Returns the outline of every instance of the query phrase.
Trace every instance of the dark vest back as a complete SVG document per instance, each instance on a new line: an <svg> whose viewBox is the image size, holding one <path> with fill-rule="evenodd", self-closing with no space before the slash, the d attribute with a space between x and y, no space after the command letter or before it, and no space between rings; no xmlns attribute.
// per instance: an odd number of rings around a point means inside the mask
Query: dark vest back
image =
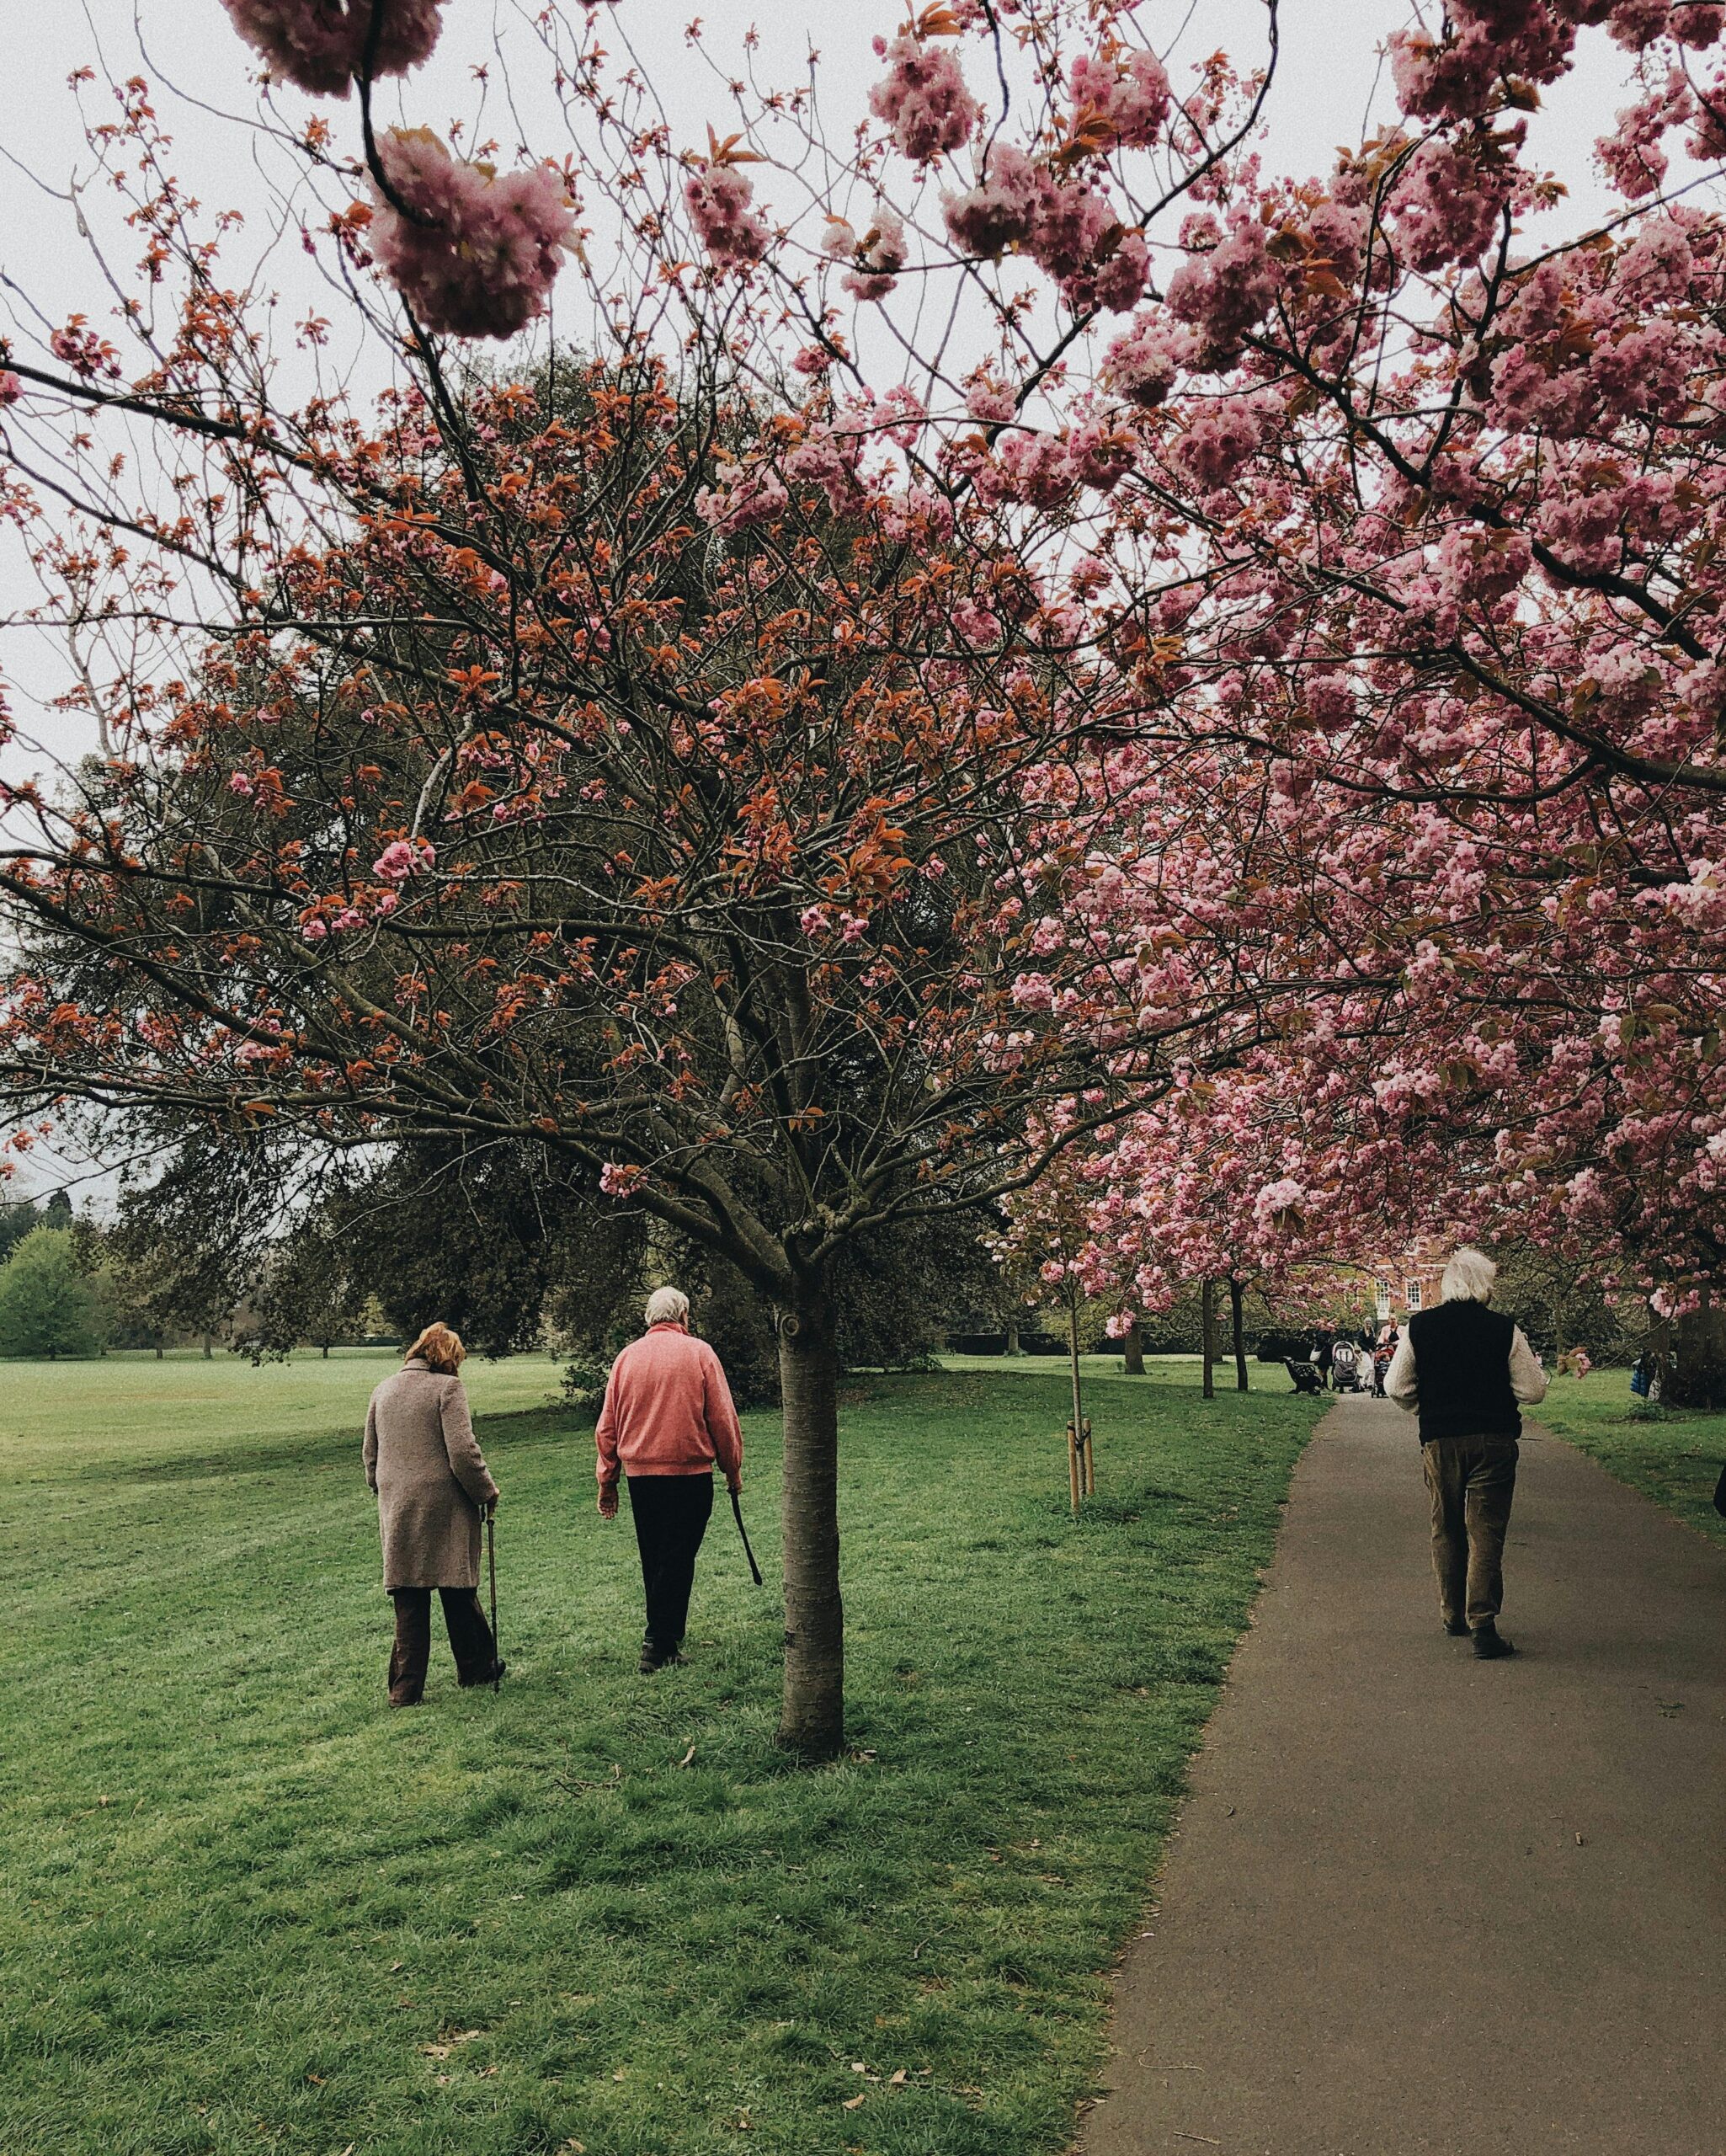
<svg viewBox="0 0 1726 2156"><path fill-rule="evenodd" d="M1514 1438L1521 1433L1520 1410L1510 1380L1510 1356L1515 1333L1515 1321L1474 1300L1454 1300L1410 1316L1408 1327L1415 1361L1420 1438L1423 1444L1443 1438L1488 1435Z"/></svg>

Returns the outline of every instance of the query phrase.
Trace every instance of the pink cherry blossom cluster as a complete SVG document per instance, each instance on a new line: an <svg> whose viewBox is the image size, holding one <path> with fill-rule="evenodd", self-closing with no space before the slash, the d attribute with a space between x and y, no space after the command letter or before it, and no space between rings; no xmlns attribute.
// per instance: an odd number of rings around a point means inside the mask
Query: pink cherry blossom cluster
<svg viewBox="0 0 1726 2156"><path fill-rule="evenodd" d="M764 259L771 242L771 232L761 213L754 207L754 184L737 166L715 160L691 173L685 184L685 198L699 238L716 269L743 270Z"/></svg>
<svg viewBox="0 0 1726 2156"><path fill-rule="evenodd" d="M1112 142L1124 147L1148 148L1159 140L1169 111L1171 92L1166 71L1153 52L1139 50L1113 58L1100 55L1081 55L1074 61L1071 73L1071 89L1078 121L1100 125Z"/></svg>
<svg viewBox="0 0 1726 2156"><path fill-rule="evenodd" d="M880 205L869 230L860 238L846 220L833 220L824 243L824 251L832 258L854 264L842 280L843 289L860 301L880 301L895 290L898 274L905 266L908 253L908 236L903 220L889 206Z"/></svg>
<svg viewBox="0 0 1726 2156"><path fill-rule="evenodd" d="M869 103L873 115L890 128L898 151L914 163L924 164L962 147L982 116L982 109L967 89L958 59L951 46L903 32L889 43L879 36L873 41L876 55L887 61L887 72L871 90Z"/></svg>
<svg viewBox="0 0 1726 2156"><path fill-rule="evenodd" d="M221 0L237 32L259 53L272 72L315 94L346 98L352 82L361 75L375 13L381 16L372 72L382 76L404 73L429 58L439 39L443 0Z"/></svg>
<svg viewBox="0 0 1726 2156"><path fill-rule="evenodd" d="M435 867L436 849L424 839L397 840L390 844L373 865L374 873L387 883L404 883L417 875L428 873Z"/></svg>
<svg viewBox="0 0 1726 2156"><path fill-rule="evenodd" d="M370 230L376 258L428 329L462 337L509 338L543 312L553 282L575 235L575 217L562 174L549 163L502 174L455 157L427 130L392 131L380 146L381 165L391 190L406 207L398 211L373 183L379 205Z"/></svg>

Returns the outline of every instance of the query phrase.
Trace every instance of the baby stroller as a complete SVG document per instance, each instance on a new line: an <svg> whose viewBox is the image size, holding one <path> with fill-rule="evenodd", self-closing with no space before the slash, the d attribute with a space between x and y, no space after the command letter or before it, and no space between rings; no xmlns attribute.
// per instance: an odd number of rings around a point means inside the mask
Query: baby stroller
<svg viewBox="0 0 1726 2156"><path fill-rule="evenodd" d="M1363 1389L1360 1364L1360 1353L1355 1343L1346 1339L1340 1339L1332 1348L1330 1374L1332 1388L1338 1393L1359 1391Z"/></svg>

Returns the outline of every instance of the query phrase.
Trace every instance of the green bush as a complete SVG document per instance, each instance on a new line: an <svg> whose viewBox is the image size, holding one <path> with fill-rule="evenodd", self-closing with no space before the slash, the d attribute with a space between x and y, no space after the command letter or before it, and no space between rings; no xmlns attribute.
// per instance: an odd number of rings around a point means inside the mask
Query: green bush
<svg viewBox="0 0 1726 2156"><path fill-rule="evenodd" d="M95 1293L80 1273L70 1237L45 1226L35 1229L16 1245L0 1273L0 1356L50 1358L89 1356L99 1353L102 1344Z"/></svg>

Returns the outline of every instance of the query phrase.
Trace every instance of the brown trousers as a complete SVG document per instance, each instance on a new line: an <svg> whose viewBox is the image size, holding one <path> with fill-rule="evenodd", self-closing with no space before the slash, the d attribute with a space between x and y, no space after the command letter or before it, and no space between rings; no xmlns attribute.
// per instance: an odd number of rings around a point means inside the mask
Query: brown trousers
<svg viewBox="0 0 1726 2156"><path fill-rule="evenodd" d="M1502 1554L1513 1501L1519 1449L1516 1439L1490 1435L1432 1439L1423 1446L1423 1466L1430 1502L1432 1550L1441 1618L1449 1625L1464 1618L1471 1630L1495 1621L1503 1602Z"/></svg>
<svg viewBox="0 0 1726 2156"><path fill-rule="evenodd" d="M396 1614L396 1635L389 1667L389 1696L392 1705L417 1705L423 1694L429 1661L431 1588L404 1588L391 1591ZM460 1684L465 1687L490 1681L496 1659L493 1637L474 1589L464 1588L438 1588Z"/></svg>

